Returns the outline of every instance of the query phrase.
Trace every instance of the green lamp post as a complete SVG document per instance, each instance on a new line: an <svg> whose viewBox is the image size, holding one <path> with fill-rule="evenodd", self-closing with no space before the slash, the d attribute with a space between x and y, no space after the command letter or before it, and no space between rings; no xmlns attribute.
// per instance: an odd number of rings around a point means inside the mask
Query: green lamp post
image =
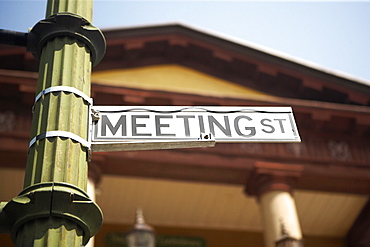
<svg viewBox="0 0 370 247"><path fill-rule="evenodd" d="M28 51L32 52L39 61L39 72L36 95L33 111L33 118L23 191L9 202L0 204L0 231L10 233L13 241L17 247L42 247L47 246L74 247L86 245L90 238L96 234L102 225L102 212L86 193L88 176L88 163L90 156L90 144L88 140L89 111L92 101L89 97L90 93L92 67L101 60L105 52L105 40L100 30L89 24L92 17L93 0L48 0L46 14L46 18L35 25L29 33L21 37L21 45L26 43Z"/></svg>

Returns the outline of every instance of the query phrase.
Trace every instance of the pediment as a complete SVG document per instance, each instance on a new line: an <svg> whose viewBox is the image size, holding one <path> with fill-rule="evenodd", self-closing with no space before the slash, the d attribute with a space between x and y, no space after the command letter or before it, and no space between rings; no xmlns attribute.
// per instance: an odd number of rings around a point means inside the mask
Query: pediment
<svg viewBox="0 0 370 247"><path fill-rule="evenodd" d="M146 66L175 64L189 68L203 73L265 94L282 98L297 99L319 102L327 102L351 105L370 106L370 82L353 77L340 72L331 70L320 66L249 42L243 41L180 24L165 24L159 25L103 30L107 43L106 53L101 63L94 68L95 72L108 70L142 68ZM22 47L10 47L6 45L0 45L0 68L5 69L23 71L38 71L38 62Z"/></svg>
<svg viewBox="0 0 370 247"><path fill-rule="evenodd" d="M366 82L351 77L319 66L248 42L237 40L179 24L168 24L153 26L115 29L103 31L107 41L107 52L102 62L95 69L96 71L118 69L126 69L141 68L146 66L174 64L189 68L228 82L269 95L284 98L297 99L355 105L370 105L370 88Z"/></svg>
<svg viewBox="0 0 370 247"><path fill-rule="evenodd" d="M128 68L98 71L92 74L92 82L95 84L109 86L161 91L181 93L209 96L235 98L253 98L261 96L266 96L268 95L260 91L209 75L199 71L184 66L171 64L173 65L155 65L133 68Z"/></svg>

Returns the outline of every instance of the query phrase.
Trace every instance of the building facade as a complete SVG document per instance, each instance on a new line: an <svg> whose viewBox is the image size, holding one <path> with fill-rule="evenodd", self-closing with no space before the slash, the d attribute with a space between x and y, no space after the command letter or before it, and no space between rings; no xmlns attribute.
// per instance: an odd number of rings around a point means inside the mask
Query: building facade
<svg viewBox="0 0 370 247"><path fill-rule="evenodd" d="M95 246L120 246L125 233L133 223L136 207L142 207L148 224L154 226L159 238L179 237L171 246L180 246L185 241L190 246L226 247L251 246L271 247L285 234L296 240L304 240L304 246L340 246L357 247L370 245L370 134L370 88L368 82L317 66L256 45L227 38L181 24L151 26L106 30L107 50L103 61L93 69L91 95L95 106L124 106L287 106L292 107L302 143L247 143L217 144L212 148L203 148L93 153L89 172L98 205L102 208L105 220L102 228L95 238ZM37 62L24 48L0 46L0 201L8 201L19 193L23 186L23 174L26 162L37 77ZM12 246L7 235L0 235L3 242Z"/></svg>

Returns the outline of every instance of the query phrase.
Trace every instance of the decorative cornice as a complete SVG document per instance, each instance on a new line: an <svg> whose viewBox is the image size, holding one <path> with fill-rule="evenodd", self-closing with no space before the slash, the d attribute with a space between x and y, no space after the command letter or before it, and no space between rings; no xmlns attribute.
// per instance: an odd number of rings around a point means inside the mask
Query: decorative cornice
<svg viewBox="0 0 370 247"><path fill-rule="evenodd" d="M245 191L248 195L254 196L258 197L267 192L277 190L281 191L285 191L291 193L302 174L303 170L303 165L289 164L274 163L257 161L254 166L254 169L248 179Z"/></svg>

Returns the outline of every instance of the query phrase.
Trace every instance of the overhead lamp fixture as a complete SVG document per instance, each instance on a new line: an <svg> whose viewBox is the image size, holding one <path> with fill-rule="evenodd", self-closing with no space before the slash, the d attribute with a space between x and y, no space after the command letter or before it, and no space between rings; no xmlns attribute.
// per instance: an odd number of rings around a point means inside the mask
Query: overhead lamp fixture
<svg viewBox="0 0 370 247"><path fill-rule="evenodd" d="M128 247L155 247L156 240L154 228L147 224L145 222L142 209L141 208L137 208L136 212L135 223L133 227L126 236L126 240L127 244Z"/></svg>

